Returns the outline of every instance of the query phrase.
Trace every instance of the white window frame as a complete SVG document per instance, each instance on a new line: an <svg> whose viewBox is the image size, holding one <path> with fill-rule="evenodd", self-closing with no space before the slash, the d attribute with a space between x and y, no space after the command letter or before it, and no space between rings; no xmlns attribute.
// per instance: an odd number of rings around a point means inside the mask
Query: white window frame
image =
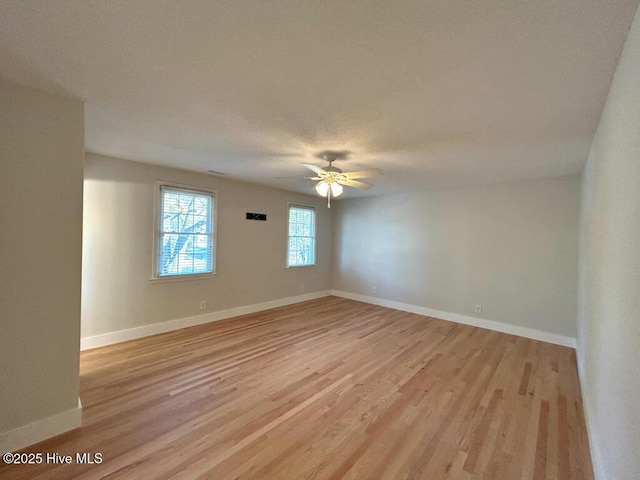
<svg viewBox="0 0 640 480"><path fill-rule="evenodd" d="M163 181L155 181L154 210L154 224L152 256L152 271L151 282L158 283L194 280L212 278L217 275L217 240L218 196L217 191L202 187L195 186ZM212 248L211 260L212 262L212 272L189 274L180 274L160 276L158 270L159 254L161 250L161 245L162 199L162 188L171 189L182 191L189 193L210 195L212 198L212 207L211 211L213 232L211 236Z"/></svg>
<svg viewBox="0 0 640 480"><path fill-rule="evenodd" d="M315 206L301 204L299 203L294 203L290 202L287 206L286 239L286 247L285 268L290 269L313 267L317 265L317 211ZM289 262L290 255L289 254L290 237L289 233L291 208L297 208L311 210L314 212L313 241L313 263L301 265L290 265Z"/></svg>

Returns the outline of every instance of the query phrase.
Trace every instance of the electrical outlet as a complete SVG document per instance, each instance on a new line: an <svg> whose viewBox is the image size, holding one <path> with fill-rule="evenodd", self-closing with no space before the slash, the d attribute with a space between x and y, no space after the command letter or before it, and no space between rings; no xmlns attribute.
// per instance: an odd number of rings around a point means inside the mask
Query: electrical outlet
<svg viewBox="0 0 640 480"><path fill-rule="evenodd" d="M207 308L207 302L206 300L202 300L200 303L200 310L203 310Z"/></svg>
<svg viewBox="0 0 640 480"><path fill-rule="evenodd" d="M377 294L377 286L373 286L372 288L372 292L373 294Z"/></svg>
<svg viewBox="0 0 640 480"><path fill-rule="evenodd" d="M477 313L481 313L482 311L482 305L475 305L475 312Z"/></svg>
<svg viewBox="0 0 640 480"><path fill-rule="evenodd" d="M302 282L299 287L300 292L301 291L304 291L305 290L305 286Z"/></svg>

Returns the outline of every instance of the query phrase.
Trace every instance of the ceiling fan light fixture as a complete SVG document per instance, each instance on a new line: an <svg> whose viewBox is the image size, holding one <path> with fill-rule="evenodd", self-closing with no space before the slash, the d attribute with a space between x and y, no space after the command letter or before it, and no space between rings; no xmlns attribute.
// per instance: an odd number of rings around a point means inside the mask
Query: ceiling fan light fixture
<svg viewBox="0 0 640 480"><path fill-rule="evenodd" d="M318 194L323 197L326 197L328 193L330 187L329 186L325 181L321 181L316 185L315 189Z"/></svg>
<svg viewBox="0 0 640 480"><path fill-rule="evenodd" d="M331 192L333 197L339 197L343 192L343 186L336 182L334 182L330 184L330 186Z"/></svg>
<svg viewBox="0 0 640 480"><path fill-rule="evenodd" d="M316 192L321 196L327 198L327 205L330 209L331 196L336 197L340 196L343 192L343 187L333 178L325 178L318 183L315 188Z"/></svg>

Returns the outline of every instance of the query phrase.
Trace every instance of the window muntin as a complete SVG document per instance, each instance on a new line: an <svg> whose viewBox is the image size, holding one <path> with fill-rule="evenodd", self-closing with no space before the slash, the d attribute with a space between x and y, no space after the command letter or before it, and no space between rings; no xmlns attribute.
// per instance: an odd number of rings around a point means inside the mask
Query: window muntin
<svg viewBox="0 0 640 480"><path fill-rule="evenodd" d="M215 199L213 193L165 185L161 185L158 226L156 244L156 277L161 278L208 274L215 273L215 255L214 234L215 230L214 203Z"/></svg>
<svg viewBox="0 0 640 480"><path fill-rule="evenodd" d="M296 205L290 205L288 217L287 267L295 267L315 265L316 261L316 227L315 208L311 207Z"/></svg>

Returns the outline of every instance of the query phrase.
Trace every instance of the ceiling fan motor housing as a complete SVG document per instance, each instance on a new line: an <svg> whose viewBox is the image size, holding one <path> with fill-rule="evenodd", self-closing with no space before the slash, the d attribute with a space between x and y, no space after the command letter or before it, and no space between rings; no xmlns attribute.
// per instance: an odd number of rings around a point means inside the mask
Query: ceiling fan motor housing
<svg viewBox="0 0 640 480"><path fill-rule="evenodd" d="M338 174L342 173L342 170L338 168L331 165L325 167L323 167L323 170L328 173L334 173Z"/></svg>

